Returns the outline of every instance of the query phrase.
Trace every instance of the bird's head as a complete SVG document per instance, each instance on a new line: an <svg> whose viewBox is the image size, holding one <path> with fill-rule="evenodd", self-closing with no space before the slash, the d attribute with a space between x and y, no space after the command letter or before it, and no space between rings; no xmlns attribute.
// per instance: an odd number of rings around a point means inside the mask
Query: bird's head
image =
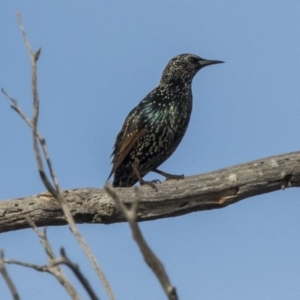
<svg viewBox="0 0 300 300"><path fill-rule="evenodd" d="M181 81L185 83L190 83L199 70L206 66L214 64L223 63L223 61L215 60L207 60L193 54L182 54L177 56L170 60L163 73L162 78L160 82Z"/></svg>

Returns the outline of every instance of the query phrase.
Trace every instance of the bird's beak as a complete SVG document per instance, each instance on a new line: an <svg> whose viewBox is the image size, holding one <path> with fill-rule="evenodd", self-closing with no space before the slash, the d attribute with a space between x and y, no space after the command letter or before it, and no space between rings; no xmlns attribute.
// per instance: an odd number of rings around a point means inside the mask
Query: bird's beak
<svg viewBox="0 0 300 300"><path fill-rule="evenodd" d="M203 59L199 61L199 64L201 68L209 65L215 64L224 63L224 61L214 60L209 60Z"/></svg>

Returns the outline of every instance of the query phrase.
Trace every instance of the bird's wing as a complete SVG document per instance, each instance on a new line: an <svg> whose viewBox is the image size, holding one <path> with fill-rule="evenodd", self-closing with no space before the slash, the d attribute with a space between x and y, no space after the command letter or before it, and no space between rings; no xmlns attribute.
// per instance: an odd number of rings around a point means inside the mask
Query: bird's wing
<svg viewBox="0 0 300 300"><path fill-rule="evenodd" d="M112 170L108 178L109 179L116 170L122 163L133 147L139 138L142 137L146 130L144 122L143 122L138 108L134 108L130 113L126 119L122 128L116 139L114 150L112 154L114 157L112 162L113 166Z"/></svg>

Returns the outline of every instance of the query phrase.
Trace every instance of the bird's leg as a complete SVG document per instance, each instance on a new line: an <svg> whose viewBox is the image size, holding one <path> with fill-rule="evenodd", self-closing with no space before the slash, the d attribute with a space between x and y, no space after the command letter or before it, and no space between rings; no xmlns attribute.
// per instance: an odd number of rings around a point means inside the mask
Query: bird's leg
<svg viewBox="0 0 300 300"><path fill-rule="evenodd" d="M162 171L157 169L156 169L152 170L152 171L161 175L165 177L167 179L165 180L175 179L179 180L180 179L184 179L184 175L183 174L181 175L173 175Z"/></svg>
<svg viewBox="0 0 300 300"><path fill-rule="evenodd" d="M148 185L157 191L157 188L153 182L143 180L143 179L137 167L133 163L132 167L134 172L137 177L140 184L141 185Z"/></svg>

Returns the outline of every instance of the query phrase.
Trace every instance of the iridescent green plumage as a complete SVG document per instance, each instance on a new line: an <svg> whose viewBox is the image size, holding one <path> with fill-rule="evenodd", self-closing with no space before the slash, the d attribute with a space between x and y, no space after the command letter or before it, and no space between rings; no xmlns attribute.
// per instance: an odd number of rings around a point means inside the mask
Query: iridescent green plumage
<svg viewBox="0 0 300 300"><path fill-rule="evenodd" d="M154 187L153 183L146 182L142 178L151 171L156 172L168 178L183 178L183 175L179 176L167 174L157 169L175 150L181 141L187 129L192 109L192 93L191 89L192 79L202 67L212 64L221 63L221 61L204 60L198 56L191 54L182 54L172 59L168 64L163 73L159 86L151 92L130 112L125 121L121 130L116 139L113 154L113 167L109 177L114 174L113 187L128 187L133 185L138 181L142 184L146 183Z"/></svg>

